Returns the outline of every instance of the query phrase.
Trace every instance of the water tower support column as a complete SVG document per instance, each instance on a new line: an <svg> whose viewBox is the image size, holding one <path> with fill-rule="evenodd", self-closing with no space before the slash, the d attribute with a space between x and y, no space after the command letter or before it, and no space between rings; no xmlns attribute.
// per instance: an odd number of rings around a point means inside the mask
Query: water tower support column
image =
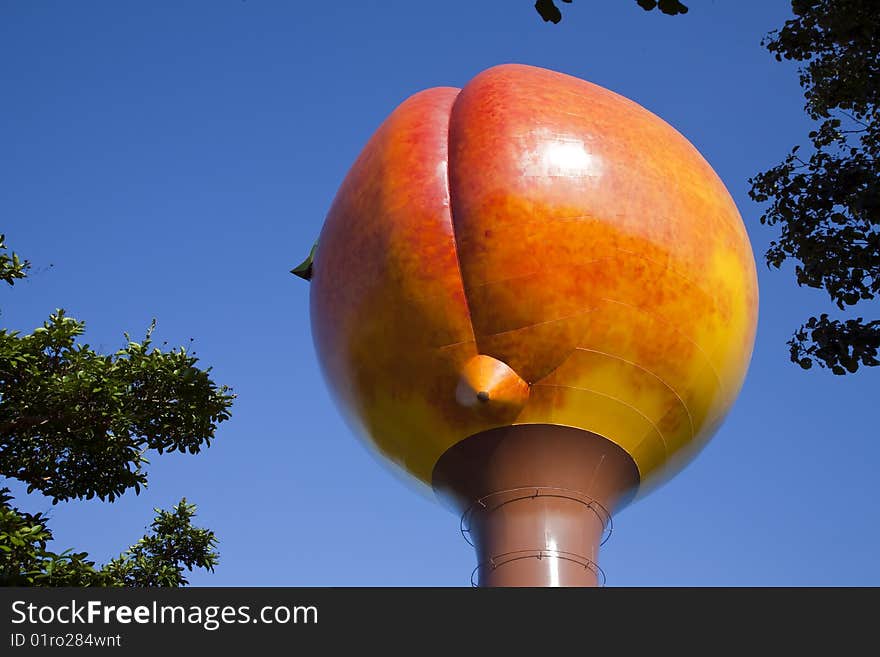
<svg viewBox="0 0 880 657"><path fill-rule="evenodd" d="M578 429L553 425L516 425L483 432L458 443L442 456L434 470L433 485L439 496L461 513L463 534L475 547L477 562L471 582L480 586L595 586L605 582L599 565L599 547L610 529L611 512L626 501L625 496L638 485L638 472L631 458L621 449L603 437Z"/></svg>

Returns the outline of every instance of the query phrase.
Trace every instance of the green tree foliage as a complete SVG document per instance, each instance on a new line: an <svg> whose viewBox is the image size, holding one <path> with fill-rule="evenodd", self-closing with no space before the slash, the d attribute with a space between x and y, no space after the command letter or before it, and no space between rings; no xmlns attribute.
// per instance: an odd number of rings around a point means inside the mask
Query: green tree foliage
<svg viewBox="0 0 880 657"><path fill-rule="evenodd" d="M125 333L126 344L113 354L100 354L78 340L85 330L85 324L58 310L40 327L28 334L0 329L0 476L25 482L28 493L38 491L55 502L96 497L111 502L130 489L138 493L146 483L147 451L197 453L212 443L218 423L229 419L234 396L228 387L216 384L210 377L210 369L198 369L196 356L182 347L165 351L152 345L151 336L155 321L141 341L134 341ZM40 586L178 586L187 584L183 572L197 567L212 570L218 558L214 533L190 524L196 508L183 500L171 511L158 510L149 534L102 568L96 568L86 553L48 551L47 546L53 537L44 514L29 514L14 507L8 487L0 490L0 583ZM11 284L25 277L31 264L8 252L0 236L0 278Z"/></svg>
<svg viewBox="0 0 880 657"><path fill-rule="evenodd" d="M218 560L216 535L209 530L193 527L191 523L196 508L184 499L170 511L157 509L149 533L118 557L102 567L96 567L85 552L65 551L59 554L48 550L47 545L53 538L45 515L25 513L12 506L8 488L0 489L0 585L27 586L106 586L146 587L151 586L175 587L187 585L185 571L201 568L212 571Z"/></svg>
<svg viewBox="0 0 880 657"><path fill-rule="evenodd" d="M676 15L688 13L688 7L677 0L636 0L637 4L646 11L658 9L663 13L669 15ZM534 7L545 22L559 23L562 18L562 14L559 8L553 0L536 0ZM571 4L572 0L562 0L562 2Z"/></svg>
<svg viewBox="0 0 880 657"><path fill-rule="evenodd" d="M840 310L875 299L880 289L880 104L880 12L874 0L792 0L793 17L761 42L777 58L799 62L800 83L804 91L807 115L817 124L808 136L812 146L808 155L795 146L782 163L751 178L750 197L766 204L761 223L781 226L779 239L772 242L766 256L767 265L778 268L788 259L794 259L797 284L825 290ZM860 366L880 365L880 319L865 321L862 317L840 321L823 314L804 323L789 342L791 360L808 370L815 362L839 375L856 372Z"/></svg>
<svg viewBox="0 0 880 657"><path fill-rule="evenodd" d="M111 583L126 586L148 586L175 587L187 584L184 574L184 569L204 568L210 570L217 564L218 556L214 549L217 543L214 533L208 530L192 527L191 520L195 513L195 505L187 504L185 497L170 511L155 509L157 514L150 527L151 531L119 557L108 563L101 572Z"/></svg>
<svg viewBox="0 0 880 657"><path fill-rule="evenodd" d="M0 280L7 282L11 287L19 279L25 278L30 267L30 262L20 260L19 256L15 253L8 254L5 242L5 235L0 234Z"/></svg>
<svg viewBox="0 0 880 657"><path fill-rule="evenodd" d="M38 490L56 501L97 496L112 501L131 487L138 491L146 482L145 451L184 451L195 454L211 443L217 423L229 418L229 395L225 388L218 388L209 377L209 371L195 368L197 358L182 348L166 352L151 347L151 328L140 343L127 338L127 344L112 355L102 355L75 340L84 332L85 324L67 316L60 309L28 336L0 329L0 475L16 478L28 484L28 492Z"/></svg>

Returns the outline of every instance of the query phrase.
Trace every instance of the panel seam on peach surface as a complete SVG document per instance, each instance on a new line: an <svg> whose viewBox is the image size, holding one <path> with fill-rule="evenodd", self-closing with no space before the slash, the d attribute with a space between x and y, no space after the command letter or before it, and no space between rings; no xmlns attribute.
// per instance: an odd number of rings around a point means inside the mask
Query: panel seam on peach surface
<svg viewBox="0 0 880 657"><path fill-rule="evenodd" d="M663 446L664 455L667 459L671 454L665 437L653 421L637 408L627 402L612 395L588 388L558 384L534 383L532 387L539 387L578 390L586 392L610 399L633 411L647 422L660 439ZM644 437L634 446L634 451L638 449L648 438Z"/></svg>
<svg viewBox="0 0 880 657"><path fill-rule="evenodd" d="M695 426L689 408L681 396L673 387L657 374L637 363L609 353L599 350L582 347L575 347L575 351L591 352L615 359L632 366L643 371L657 380L671 392L678 399L685 411L688 418L691 430L691 434L688 440L692 440L696 435Z"/></svg>
<svg viewBox="0 0 880 657"><path fill-rule="evenodd" d="M446 164L445 181L449 212L449 219L452 231L452 243L459 274L459 278L472 337L479 353L479 348L474 327L473 317L471 312L467 289L465 285L456 229L453 197L451 180L452 158L451 138L453 113L464 89L457 94L449 110L449 116L447 122L446 145Z"/></svg>
<svg viewBox="0 0 880 657"><path fill-rule="evenodd" d="M718 390L722 395L726 395L726 390L717 371L708 355L701 345L681 331L671 322L654 313L652 313L644 308L624 302L605 297L601 297L600 301L606 301L610 303L614 303L631 308L652 318L667 326L696 348L704 358L718 385Z"/></svg>
<svg viewBox="0 0 880 657"><path fill-rule="evenodd" d="M556 318L504 330L491 333L482 334L478 337L487 338L491 338L529 329L537 327L560 322L587 315L597 310L597 307L591 307L571 314Z"/></svg>

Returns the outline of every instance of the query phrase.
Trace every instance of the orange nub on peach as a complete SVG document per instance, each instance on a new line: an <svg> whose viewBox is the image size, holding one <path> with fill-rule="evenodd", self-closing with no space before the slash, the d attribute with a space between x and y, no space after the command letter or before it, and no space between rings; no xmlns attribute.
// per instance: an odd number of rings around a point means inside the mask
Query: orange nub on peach
<svg viewBox="0 0 880 657"><path fill-rule="evenodd" d="M671 126L630 100L580 79L534 67L505 64L482 72L461 89L442 87L419 92L402 103L376 131L343 182L327 216L315 258L311 300L314 339L327 380L356 425L383 454L429 484L433 466L447 449L468 437L495 427L519 424L558 424L603 435L631 455L643 481L671 462L679 465L711 436L735 399L750 360L757 318L757 288L753 255L741 218L723 183L695 148Z"/></svg>

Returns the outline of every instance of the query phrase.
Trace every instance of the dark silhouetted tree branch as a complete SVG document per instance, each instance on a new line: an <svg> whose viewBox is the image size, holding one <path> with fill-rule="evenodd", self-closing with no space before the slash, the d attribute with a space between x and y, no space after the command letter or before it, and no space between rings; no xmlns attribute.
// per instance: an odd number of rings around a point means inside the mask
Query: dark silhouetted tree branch
<svg viewBox="0 0 880 657"><path fill-rule="evenodd" d="M678 15L688 13L688 7L677 0L636 0L636 2L643 10L650 11L656 8L661 12L668 15ZM562 12L553 0L536 0L534 7L545 22L559 23L562 18ZM561 0L562 2L570 4L573 0Z"/></svg>
<svg viewBox="0 0 880 657"><path fill-rule="evenodd" d="M802 153L795 145L782 163L751 178L750 198L766 205L760 223L780 226L779 239L772 241L766 255L767 266L778 268L788 259L794 259L797 284L825 290L840 310L873 301L880 292L880 108L880 15L875 2L868 0L793 0L794 17L762 42L777 58L800 62L799 74L806 101L805 111L817 124L808 136L811 146L809 154ZM822 314L805 322L789 342L791 360L808 370L815 362L839 375L856 372L860 366L877 366L880 341L880 321L860 318L839 321Z"/></svg>

